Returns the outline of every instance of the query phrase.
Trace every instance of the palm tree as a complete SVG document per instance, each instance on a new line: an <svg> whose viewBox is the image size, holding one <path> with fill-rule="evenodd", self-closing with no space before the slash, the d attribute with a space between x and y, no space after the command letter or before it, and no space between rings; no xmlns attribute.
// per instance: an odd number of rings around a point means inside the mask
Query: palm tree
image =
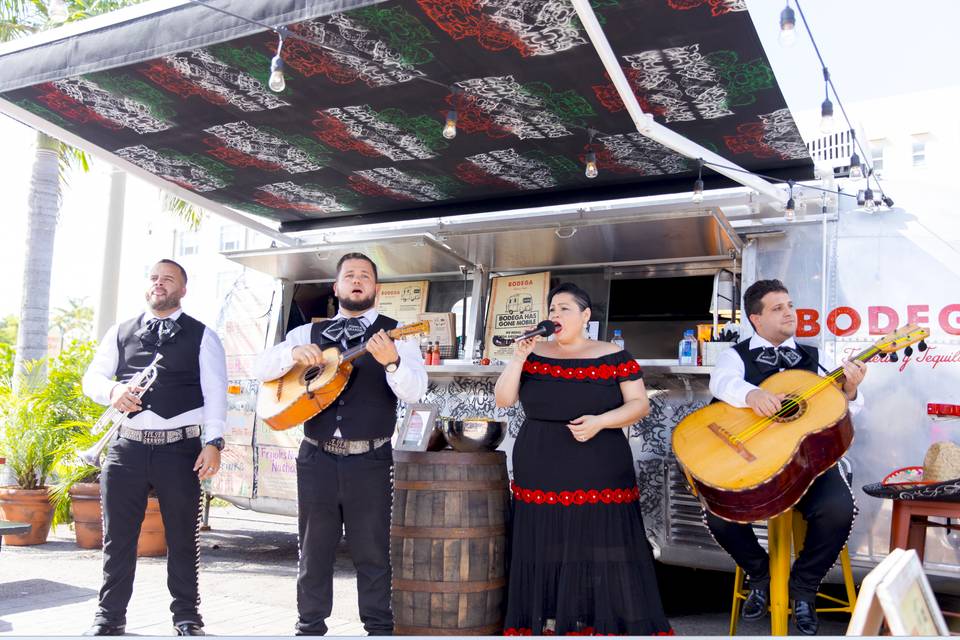
<svg viewBox="0 0 960 640"><path fill-rule="evenodd" d="M72 166L88 170L88 159L82 152L38 131L30 186L27 240L22 283L21 312L16 348L15 371L24 371L26 363L43 359L47 354L49 323L50 284L55 235L61 199L61 186ZM62 22L78 20L138 3L143 0L0 0L0 42L35 33L58 25ZM198 224L202 213L185 202L174 207L178 216L193 226Z"/></svg>

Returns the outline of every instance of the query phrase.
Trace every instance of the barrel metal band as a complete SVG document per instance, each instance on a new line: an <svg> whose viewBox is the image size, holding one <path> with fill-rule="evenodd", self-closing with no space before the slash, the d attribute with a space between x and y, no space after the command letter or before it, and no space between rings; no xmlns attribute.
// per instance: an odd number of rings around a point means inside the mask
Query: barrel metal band
<svg viewBox="0 0 960 640"><path fill-rule="evenodd" d="M505 478L498 480L473 481L439 480L422 481L400 480L395 480L394 485L396 489L441 491L461 491L480 490L501 489L505 490L509 487Z"/></svg>
<svg viewBox="0 0 960 640"><path fill-rule="evenodd" d="M506 528L504 524L495 526L462 528L432 527L415 527L391 526L391 536L403 538L449 538L453 539L474 538L483 538L506 535Z"/></svg>
<svg viewBox="0 0 960 640"><path fill-rule="evenodd" d="M430 627L408 626L396 624L394 628L395 635L416 636L434 636L439 635L462 636L479 636L500 635L503 630L503 626L501 622L480 627L460 628L436 628Z"/></svg>
<svg viewBox="0 0 960 640"><path fill-rule="evenodd" d="M393 591L399 591L455 594L470 593L479 593L502 588L506 586L506 576L491 580L476 582L441 582L413 580L397 578L393 578Z"/></svg>

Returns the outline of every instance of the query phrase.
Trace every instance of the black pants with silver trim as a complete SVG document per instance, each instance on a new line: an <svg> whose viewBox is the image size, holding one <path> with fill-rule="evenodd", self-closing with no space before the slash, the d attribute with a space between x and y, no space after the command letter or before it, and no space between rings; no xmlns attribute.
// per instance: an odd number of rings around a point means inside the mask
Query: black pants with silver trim
<svg viewBox="0 0 960 640"><path fill-rule="evenodd" d="M790 599L814 601L821 582L836 561L849 536L857 510L851 491L838 468L834 466L814 481L805 495L799 500L794 509L802 514L807 523L807 530L802 550L792 566L789 582ZM760 545L751 526L723 520L707 512L706 521L716 541L728 552L747 575L750 588L768 588L770 580L768 554Z"/></svg>
<svg viewBox="0 0 960 640"><path fill-rule="evenodd" d="M101 476L104 534L104 577L94 624L126 625L126 608L132 594L137 559L136 550L149 491L154 489L159 500L167 544L167 585L173 600L171 607L174 624L182 622L203 623L198 611L199 602L198 579L199 550L198 545L201 488L197 473L192 469L202 448L199 437L164 445L151 446L119 437L112 443L104 463Z"/></svg>
<svg viewBox="0 0 960 640"><path fill-rule="evenodd" d="M297 586L298 621L295 628L300 635L323 635L328 630L324 620L331 615L333 600L333 572L337 546L344 532L357 574L359 615L369 635L392 635L393 626L391 603L391 570L389 553L392 492L392 446L388 443L363 454L340 456L325 451L307 442L302 442L297 461L297 478L299 509L300 558Z"/></svg>

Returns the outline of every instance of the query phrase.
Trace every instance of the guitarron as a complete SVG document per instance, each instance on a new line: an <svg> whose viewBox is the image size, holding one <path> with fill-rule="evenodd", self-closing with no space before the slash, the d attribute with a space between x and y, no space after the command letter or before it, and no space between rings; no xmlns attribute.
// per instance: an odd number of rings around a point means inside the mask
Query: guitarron
<svg viewBox="0 0 960 640"><path fill-rule="evenodd" d="M854 432L847 410L847 399L841 388L842 366L823 377L806 370L790 369L773 375L758 386L774 394L785 394L780 411L768 418L757 415L751 408L735 408L724 402L713 403L689 415L677 425L672 437L673 450L689 484L705 508L717 516L730 521L746 523L767 519L784 512L800 500L814 480L836 463L853 442ZM916 343L921 351L926 349L927 329L909 325L885 336L850 360L865 362L878 355L895 353Z"/></svg>
<svg viewBox="0 0 960 640"><path fill-rule="evenodd" d="M342 352L336 347L328 347L322 351L323 364L311 366L296 363L293 368L280 378L262 383L259 391L257 413L260 418L275 430L286 430L302 423L324 410L338 397L345 387L353 370L352 361L367 352L367 341ZM422 321L417 323L396 328L386 333L393 340L428 332L430 322Z"/></svg>

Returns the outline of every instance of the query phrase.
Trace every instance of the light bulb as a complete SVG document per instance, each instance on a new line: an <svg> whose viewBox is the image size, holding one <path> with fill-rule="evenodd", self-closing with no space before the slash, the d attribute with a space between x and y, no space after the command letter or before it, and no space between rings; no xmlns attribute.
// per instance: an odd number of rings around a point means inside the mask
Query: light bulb
<svg viewBox="0 0 960 640"><path fill-rule="evenodd" d="M274 56L271 62L271 71L268 83L269 88L273 91L279 93L285 90L284 64L282 60L279 55Z"/></svg>
<svg viewBox="0 0 960 640"><path fill-rule="evenodd" d="M698 178L695 182L693 191L692 200L694 203L698 204L702 203L703 199L704 184L702 179Z"/></svg>
<svg viewBox="0 0 960 640"><path fill-rule="evenodd" d="M589 179L597 178L598 173L598 168L595 153L591 151L586 154L585 176Z"/></svg>
<svg viewBox="0 0 960 640"><path fill-rule="evenodd" d="M821 116L820 128L821 132L828 134L833 132L834 127L833 112L834 114L832 102L828 99L825 99L821 106Z"/></svg>
<svg viewBox="0 0 960 640"><path fill-rule="evenodd" d="M447 115L444 128L442 134L446 139L450 140L455 138L457 134L457 112L454 110L450 110Z"/></svg>
<svg viewBox="0 0 960 640"><path fill-rule="evenodd" d="M780 26L779 41L781 46L788 47L793 46L796 40L796 23L794 11L788 5L781 11L780 18Z"/></svg>
<svg viewBox="0 0 960 640"><path fill-rule="evenodd" d="M55 23L64 23L69 17L69 10L64 0L51 0L48 4L48 16L51 21Z"/></svg>
<svg viewBox="0 0 960 640"><path fill-rule="evenodd" d="M856 197L857 205L861 207L865 205L866 201L865 192L864 190L859 190Z"/></svg>
<svg viewBox="0 0 960 640"><path fill-rule="evenodd" d="M874 201L874 195L872 190L869 186L863 191L864 200L864 204L866 211L870 212L874 212L876 209L876 205Z"/></svg>
<svg viewBox="0 0 960 640"><path fill-rule="evenodd" d="M784 216L787 221L793 221L795 218L795 211L796 209L794 197L790 197L787 202L784 211Z"/></svg>
<svg viewBox="0 0 960 640"><path fill-rule="evenodd" d="M851 156L849 168L849 177L853 179L859 179L863 177L863 169L858 155L855 151Z"/></svg>

